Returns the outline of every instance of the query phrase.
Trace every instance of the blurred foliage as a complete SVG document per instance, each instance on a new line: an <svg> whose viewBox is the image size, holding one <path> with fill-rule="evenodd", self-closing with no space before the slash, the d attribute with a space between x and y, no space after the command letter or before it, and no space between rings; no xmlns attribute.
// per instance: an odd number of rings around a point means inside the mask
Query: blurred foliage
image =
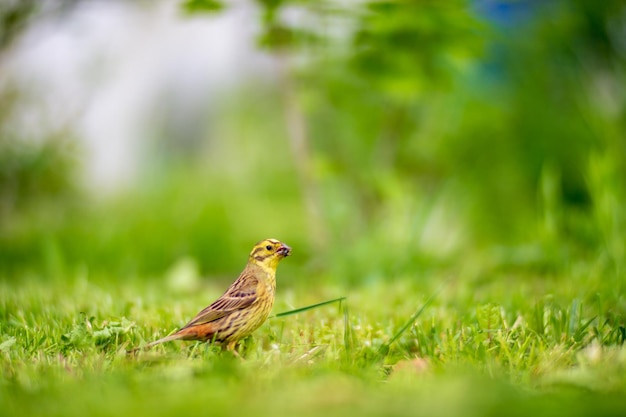
<svg viewBox="0 0 626 417"><path fill-rule="evenodd" d="M0 52L9 48L15 40L19 39L22 33L42 14L53 14L58 15L68 11L77 6L83 0L53 0L49 1L27 0L3 0L0 4Z"/></svg>
<svg viewBox="0 0 626 417"><path fill-rule="evenodd" d="M624 175L625 140L617 134L623 126L624 105L619 84L624 76L623 51L624 6L615 1L592 7L586 2L516 2L515 8L506 2L484 1L473 7L465 2L416 2L368 1L361 10L338 10L296 1L273 3L272 15L281 16L277 4L286 9L300 7L318 16L317 34L326 36L326 42L315 44L303 41L298 52L308 58L295 69L310 126L311 139L327 203L327 215L338 240L357 248L367 239L365 252L356 249L355 257L341 253L356 280L396 262L405 270L412 262L398 258L407 252L437 254L436 246L446 247L445 238L425 233L432 221L443 235L451 228L462 231L450 248L463 252L495 245L507 245L513 258L519 245L538 245L538 252L526 261L546 268L574 254L603 252L608 240L612 259L625 259L620 241L610 233L623 233L623 215L607 207L608 228L592 216L605 203L595 195L598 186L624 204L624 182L612 181L612 191L590 180L595 155ZM336 35L327 27L340 18L348 21L349 32ZM362 261L369 252L374 262Z"/></svg>
<svg viewBox="0 0 626 417"><path fill-rule="evenodd" d="M145 152L151 157L138 186L119 191L112 195L102 195L96 190L80 190L80 184L70 160L53 159L54 155L67 157L73 154L52 152L63 143L57 140L44 141L46 161L54 161L52 170L34 181L41 189L39 193L30 188L27 209L13 210L3 215L2 223L5 227L0 238L0 268L3 275L13 277L16 270L24 270L33 275L49 279L61 279L76 272L98 275L105 271L115 279L143 278L161 274L182 259L190 257L198 261L201 272L232 279L232 273L245 263L247 253L255 242L263 237L278 236L297 247L301 256L306 253L306 242L298 232L302 217L297 187L287 149L283 146L272 122L272 106L257 107L245 102L249 97L234 96L223 100L225 114L217 114L216 132L236 125L236 131L227 133L234 138L227 142L208 141L205 148L195 150L195 160L189 164L188 153L171 151L170 147L156 144ZM26 183L36 170L21 170L12 181L17 184ZM243 116L250 124L233 124L232 116L227 115L236 106L239 117ZM265 126L261 135L256 129L260 125ZM264 151L268 145L275 151L269 153ZM76 182L60 182L62 177ZM7 171L12 165L2 164ZM304 262L302 257L295 262Z"/></svg>
<svg viewBox="0 0 626 417"><path fill-rule="evenodd" d="M36 1L32 0L26 0L14 1L8 0L2 2L0 5L0 50L7 48L18 35L26 25L29 18L35 10L36 6Z"/></svg>
<svg viewBox="0 0 626 417"><path fill-rule="evenodd" d="M213 13L221 11L224 7L223 3L218 1L212 0L185 0L182 6L185 11L192 13L206 12L207 13Z"/></svg>
<svg viewBox="0 0 626 417"><path fill-rule="evenodd" d="M45 204L45 200L60 200L68 197L74 184L72 177L72 161L63 145L60 141L49 140L39 144L0 138L0 203L4 214L19 209L24 209L30 206Z"/></svg>
<svg viewBox="0 0 626 417"><path fill-rule="evenodd" d="M19 94L7 87L0 95L0 265L4 269L19 265L25 266L35 260L34 253L40 245L41 239L58 229L69 227L72 221L71 217L66 216L67 210L75 205L74 201L78 194L76 177L77 167L74 145L66 132L49 132L49 136L36 138L23 136L12 121L19 103Z"/></svg>
<svg viewBox="0 0 626 417"><path fill-rule="evenodd" d="M304 208L307 192L284 126L288 106L264 86L245 86L224 99L205 136L184 159L164 157L156 144L144 157L153 161L134 188L113 198L93 199L98 191L63 200L57 217L28 211L3 211L2 264L4 273L21 268L52 271L84 265L89 269L113 271L122 275L159 273L187 256L197 260L201 271L220 274L232 271L255 240L268 236L280 237L301 251L300 262L330 279L358 282L417 275L436 263L481 264L480 268L526 267L547 272L574 259L591 259L619 274L625 262L626 204L626 158L624 90L626 45L623 40L625 8L619 0L591 4L583 0L540 2L461 1L439 2L378 1L352 2L258 1L260 25L259 42L269 53L288 62L290 71L278 78L279 87L294 86L310 150L305 173L320 191L318 205L330 238L321 248L312 245L309 214ZM58 146L32 148L18 135L4 136L1 167L3 205L12 200L36 202L72 189L72 167L59 159ZM186 1L180 6L191 13L222 10L222 2Z"/></svg>

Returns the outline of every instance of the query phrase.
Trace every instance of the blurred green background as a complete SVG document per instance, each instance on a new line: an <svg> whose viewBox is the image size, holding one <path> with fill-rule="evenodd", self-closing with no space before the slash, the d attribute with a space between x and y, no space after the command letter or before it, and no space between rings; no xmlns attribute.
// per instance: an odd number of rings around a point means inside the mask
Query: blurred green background
<svg viewBox="0 0 626 417"><path fill-rule="evenodd" d="M354 285L408 275L434 265L461 265L484 269L523 265L546 271L580 259L590 259L611 274L623 272L626 247L624 104L624 7L622 2L551 1L343 2L269 1L225 3L200 0L174 5L162 3L56 1L45 7L36 1L8 2L0 9L2 54L0 104L0 274L9 281L26 274L46 279L76 274L105 275L107 280L144 279L160 273L183 259L192 259L203 275L229 275L241 266L252 243L271 235L294 246L293 274L310 276L299 281L331 280ZM116 140L122 115L95 120L101 134L94 139L79 126L89 113L83 109L62 114L66 98L53 96L28 68L69 59L53 48L12 65L24 50L38 50L70 21L78 38L77 20L88 20L90 7L136 16L163 16L176 24L212 24L230 14L244 13L253 30L232 25L212 38L188 36L180 45L193 55L206 44L223 42L242 33L249 49L267 61L221 88L209 91L210 99L185 102L174 81L157 92L128 90L111 100L136 102L135 94L151 97L151 108L124 116L137 118L130 143L110 152L106 140ZM121 75L114 54L74 52L83 59L82 97L95 102L106 92L106 81ZM113 153L99 183L87 174L95 156L85 150L93 140L102 142L95 155ZM144 45L169 39L149 32L123 59L133 60ZM205 92L207 75L196 73L185 88ZM164 58L172 67L189 65L164 46ZM147 67L129 81L135 83L158 69ZM85 49L107 46L112 34L96 45L80 44ZM118 180L120 170L132 172Z"/></svg>

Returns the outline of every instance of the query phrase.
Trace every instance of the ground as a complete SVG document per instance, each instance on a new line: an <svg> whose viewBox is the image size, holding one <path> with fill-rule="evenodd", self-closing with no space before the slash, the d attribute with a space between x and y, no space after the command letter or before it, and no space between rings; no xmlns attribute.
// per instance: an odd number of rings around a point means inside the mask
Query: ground
<svg viewBox="0 0 626 417"><path fill-rule="evenodd" d="M339 297L345 300L271 319L238 347L243 360L215 346L185 342L171 342L134 356L125 351L175 330L223 290L222 280L203 279L196 287L173 290L164 279L115 281L78 274L67 279L45 281L37 277L2 283L0 295L1 357L0 396L2 415L171 415L244 414L267 415L344 415L349 412L364 415L460 415L613 415L626 412L622 399L626 389L626 356L623 314L624 302L618 284L589 268L583 274L568 270L545 272L494 270L480 274L432 269L417 277L401 276L360 285L323 284L317 287L280 285L280 274L275 314Z"/></svg>

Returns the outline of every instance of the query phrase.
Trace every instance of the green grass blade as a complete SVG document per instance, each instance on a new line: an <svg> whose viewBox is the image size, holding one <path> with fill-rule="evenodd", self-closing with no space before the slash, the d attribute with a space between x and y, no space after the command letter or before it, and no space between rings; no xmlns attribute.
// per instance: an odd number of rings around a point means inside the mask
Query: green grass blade
<svg viewBox="0 0 626 417"><path fill-rule="evenodd" d="M440 293L443 287L442 287L431 295L426 301L410 318L392 337L388 342L382 345L378 351L379 354L383 356L388 352L390 345L398 339L417 319L423 312L434 300L436 296Z"/></svg>
<svg viewBox="0 0 626 417"><path fill-rule="evenodd" d="M349 314L347 305L343 307L344 321L344 347L347 355L349 355L352 350L353 342L353 334L352 327L350 323Z"/></svg>
<svg viewBox="0 0 626 417"><path fill-rule="evenodd" d="M329 300L315 304L288 311L279 313L269 318L276 318L283 317L304 312L313 309L337 302L341 302L348 297L340 297L335 299Z"/></svg>

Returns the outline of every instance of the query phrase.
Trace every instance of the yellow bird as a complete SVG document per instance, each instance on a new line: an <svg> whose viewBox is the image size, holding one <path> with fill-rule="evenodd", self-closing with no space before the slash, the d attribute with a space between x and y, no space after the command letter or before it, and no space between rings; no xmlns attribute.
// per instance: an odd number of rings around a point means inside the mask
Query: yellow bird
<svg viewBox="0 0 626 417"><path fill-rule="evenodd" d="M233 350L238 341L248 336L264 323L272 309L275 297L276 279L276 270L280 261L291 254L291 247L275 239L266 239L257 243L249 254L248 263L237 279L231 285L224 294L207 307L201 311L188 323L175 333L148 344L143 348L148 348L161 343L176 340L214 341L226 346L228 350Z"/></svg>

